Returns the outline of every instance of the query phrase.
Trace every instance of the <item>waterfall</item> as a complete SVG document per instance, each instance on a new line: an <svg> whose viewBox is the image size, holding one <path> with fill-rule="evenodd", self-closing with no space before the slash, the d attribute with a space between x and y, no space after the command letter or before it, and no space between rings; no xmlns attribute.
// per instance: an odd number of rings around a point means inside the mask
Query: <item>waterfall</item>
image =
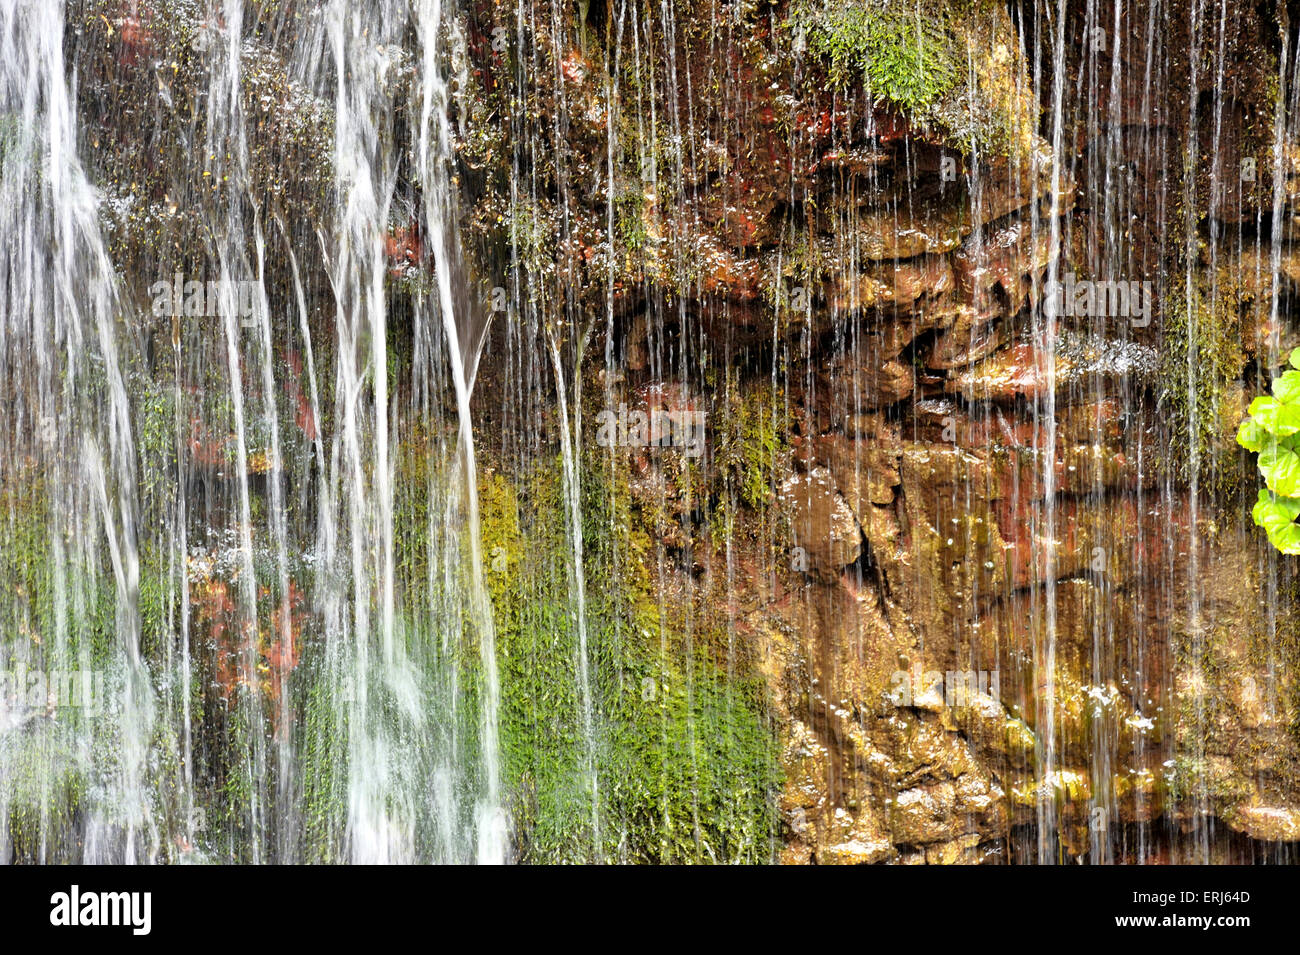
<svg viewBox="0 0 1300 955"><path fill-rule="evenodd" d="M440 34L445 30L440 0L428 0L419 7L419 34L423 50L419 158L422 181L426 183L425 206L438 289L437 304L445 334L456 399L458 458L463 489L469 547L469 619L479 638L479 652L484 672L485 688L482 717L482 755L485 779L483 798L477 809L478 840L477 857L480 864L505 862L507 825L501 806L498 728L500 696L493 615L484 580L475 452L470 399L481 349L485 342L488 318L467 301L456 302L456 281L460 278L459 247L449 226L456 214L446 168L452 159L446 112L448 107L446 86L440 77L438 55Z"/></svg>
<svg viewBox="0 0 1300 955"><path fill-rule="evenodd" d="M159 838L148 751L158 727L158 700L141 650L137 492L135 480L135 442L114 317L120 292L98 223L98 198L80 163L75 102L63 53L64 13L62 3L8 3L0 13L0 43L4 52L0 105L7 122L3 176L5 255L0 277L3 308L3 376L14 423L8 439L6 487L12 491L39 473L51 500L44 538L30 558L48 564L57 621L48 645L14 632L17 663L77 673L102 672L101 698L66 726L7 729L0 752L0 806L8 816L15 785L35 785L43 815L63 813L61 788L68 773L84 772L95 781L85 794L84 857L89 861L151 862L157 855ZM114 595L111 645L101 653L90 644L86 613L100 586L110 586ZM53 860L64 847L44 846L41 854ZM103 548L108 551L111 578L103 577ZM25 457L31 473L23 477L16 468Z"/></svg>
<svg viewBox="0 0 1300 955"><path fill-rule="evenodd" d="M1297 580L1290 353L1300 345L1300 62L1289 5L1209 0L1026 0L967 8L932 0L582 0L505 0L0 0L0 746L0 862L290 864L693 862L1113 864L1287 862L1300 842Z"/></svg>

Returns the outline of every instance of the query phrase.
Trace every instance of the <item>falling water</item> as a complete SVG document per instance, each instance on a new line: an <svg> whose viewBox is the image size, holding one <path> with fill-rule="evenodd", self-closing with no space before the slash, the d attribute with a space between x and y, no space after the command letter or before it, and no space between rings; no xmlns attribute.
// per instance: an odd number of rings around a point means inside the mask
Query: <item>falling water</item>
<svg viewBox="0 0 1300 955"><path fill-rule="evenodd" d="M94 778L84 821L84 854L87 861L154 861L160 836L150 808L148 750L155 732L156 698L141 648L135 444L126 388L119 362L114 316L119 291L98 224L97 197L78 160L77 123L63 55L63 11L58 4L17 3L0 10L0 40L5 54L0 107L14 121L7 133L3 184L6 248L3 272L5 378L14 402L11 415L23 444L10 444L14 456L33 456L53 493L48 531L57 621L47 660L71 671L91 671L85 604L99 584L100 547L107 547L114 598L111 650L106 658L102 704L113 724L110 736L93 737L83 727L52 727L44 737L6 732L5 763L31 766L43 815L53 810L59 773L69 764ZM6 771L1 803L10 812L12 771ZM21 650L19 660L37 662ZM5 480L14 489L15 474Z"/></svg>
<svg viewBox="0 0 1300 955"><path fill-rule="evenodd" d="M1261 481L1235 430L1299 344L1300 61L1287 5L1034 0L957 12L934 0L457 3L440 0L3 0L0 25L0 570L0 860L28 862L965 862L1060 863L1288 861L1300 836L1295 698L1297 575L1249 517Z"/></svg>
<svg viewBox="0 0 1300 955"><path fill-rule="evenodd" d="M439 35L443 28L441 3L437 0L420 6L419 34L424 51L419 158L422 181L434 187L425 192L425 209L438 284L437 304L441 313L455 389L459 447L468 523L471 621L479 636L479 651L485 674L485 695L482 718L483 753L486 781L484 797L477 811L478 835L478 861L484 864L505 861L507 827L501 809L498 729L499 687L492 611L484 584L475 452L471 418L470 395L487 332L487 319L464 314L467 302L458 309L453 300L453 277L457 248L447 224L453 217L446 167L452 161L450 137L446 121L446 86L441 82L437 57Z"/></svg>

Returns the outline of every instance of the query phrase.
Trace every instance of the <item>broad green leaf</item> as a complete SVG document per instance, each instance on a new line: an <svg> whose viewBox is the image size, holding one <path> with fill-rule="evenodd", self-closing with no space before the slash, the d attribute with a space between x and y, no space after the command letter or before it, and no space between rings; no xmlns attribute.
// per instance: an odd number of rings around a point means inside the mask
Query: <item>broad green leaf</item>
<svg viewBox="0 0 1300 955"><path fill-rule="evenodd" d="M1241 422L1237 436L1237 442L1243 447L1254 452L1259 452L1267 445L1276 440L1265 428L1252 418L1247 418Z"/></svg>
<svg viewBox="0 0 1300 955"><path fill-rule="evenodd" d="M1259 454L1258 465L1269 489L1279 495L1286 497L1300 497L1300 454L1293 449L1280 446L1265 447Z"/></svg>
<svg viewBox="0 0 1300 955"><path fill-rule="evenodd" d="M1272 382L1272 390L1275 397L1281 402L1288 404L1295 404L1300 402L1300 370L1287 370Z"/></svg>
<svg viewBox="0 0 1300 955"><path fill-rule="evenodd" d="M1280 402L1276 397L1260 396L1252 401L1248 410L1251 417L1272 434L1279 437L1287 436L1300 432L1300 405L1291 405Z"/></svg>
<svg viewBox="0 0 1300 955"><path fill-rule="evenodd" d="M1265 489L1260 489L1252 513L1255 523L1271 533L1294 522L1300 514L1300 498L1277 497Z"/></svg>
<svg viewBox="0 0 1300 955"><path fill-rule="evenodd" d="M1237 441L1241 446L1258 453L1258 467L1265 480L1266 488L1260 490L1251 514L1255 523L1264 529L1272 546L1283 554L1300 556L1300 465L1300 347L1289 354L1289 366L1271 383L1272 396L1259 396L1250 403L1249 416L1238 428Z"/></svg>
<svg viewBox="0 0 1300 955"><path fill-rule="evenodd" d="M1300 524L1292 523L1278 529L1268 531L1269 540L1278 550L1287 555L1300 555Z"/></svg>

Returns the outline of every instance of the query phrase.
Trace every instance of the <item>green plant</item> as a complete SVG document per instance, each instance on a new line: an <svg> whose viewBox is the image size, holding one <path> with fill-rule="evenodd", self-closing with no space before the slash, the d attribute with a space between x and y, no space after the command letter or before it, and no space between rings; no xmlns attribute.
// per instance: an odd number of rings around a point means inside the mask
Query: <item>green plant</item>
<svg viewBox="0 0 1300 955"><path fill-rule="evenodd" d="M854 0L845 4L826 4L822 8L800 7L796 18L807 24L809 51L827 59L831 81L841 87L861 78L877 105L887 101L909 112L926 108L955 86L959 73L952 51L954 42L943 16L930 9L908 9L874 0Z"/></svg>
<svg viewBox="0 0 1300 955"><path fill-rule="evenodd" d="M517 857L527 863L608 860L673 863L771 861L778 773L773 731L766 715L766 683L743 663L726 664L726 629L703 628L688 633L673 608L659 602L650 570L654 543L638 532L626 466L608 473L582 462L581 483L592 724L584 727L578 667L579 639L568 568L571 552L565 524L561 464L557 457L524 474L484 473L479 482L484 552L497 632L501 682L500 730L503 790L514 820ZM594 752L596 787L590 787L588 752Z"/></svg>
<svg viewBox="0 0 1300 955"><path fill-rule="evenodd" d="M1300 347L1291 353L1289 360L1290 368L1272 381L1272 396L1258 396L1249 406L1247 419L1240 425L1236 439L1241 446L1258 453L1258 467L1267 486L1260 490L1252 514L1255 523L1266 530L1271 544L1284 554L1300 555L1300 524L1295 523L1300 514Z"/></svg>
<svg viewBox="0 0 1300 955"><path fill-rule="evenodd" d="M1199 280L1186 292L1171 288L1164 298L1160 378L1165 387L1160 402L1167 411L1168 432L1178 438L1170 442L1165 465L1178 481L1191 481L1194 472L1201 486L1227 492L1233 484L1232 449L1227 437L1229 423L1223 419L1233 405L1228 396L1228 384L1238 376L1245 360L1241 353L1234 299L1222 288L1208 297Z"/></svg>
<svg viewBox="0 0 1300 955"><path fill-rule="evenodd" d="M790 425L786 419L784 395L774 388L761 388L751 393L736 396L727 403L718 437L718 467L724 478L736 490L741 501L757 511L766 508L775 498L774 486L778 460L786 448L785 435Z"/></svg>

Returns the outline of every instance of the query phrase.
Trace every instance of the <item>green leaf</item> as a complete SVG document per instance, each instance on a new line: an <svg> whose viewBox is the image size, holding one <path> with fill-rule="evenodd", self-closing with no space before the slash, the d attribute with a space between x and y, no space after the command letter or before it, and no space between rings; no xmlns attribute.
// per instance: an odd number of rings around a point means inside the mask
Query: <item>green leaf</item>
<svg viewBox="0 0 1300 955"><path fill-rule="evenodd" d="M1255 523L1265 530L1271 545L1284 554L1300 556L1300 455L1300 347L1289 355L1290 369L1286 369L1271 383L1272 397L1260 396L1252 401L1249 410L1250 417L1239 425L1237 440L1241 446L1258 453L1258 467L1268 486L1260 491L1251 513Z"/></svg>
<svg viewBox="0 0 1300 955"><path fill-rule="evenodd" d="M1300 432L1300 406L1282 403L1276 397L1260 396L1252 401L1248 410L1251 417L1260 425L1274 435L1279 437L1288 436Z"/></svg>
<svg viewBox="0 0 1300 955"><path fill-rule="evenodd" d="M1300 514L1300 498L1277 497L1265 489L1260 489L1252 513L1255 523L1268 531L1293 522Z"/></svg>
<svg viewBox="0 0 1300 955"><path fill-rule="evenodd" d="M1268 537L1273 546L1283 553L1289 555L1300 555L1300 524L1290 524L1278 530L1269 532Z"/></svg>
<svg viewBox="0 0 1300 955"><path fill-rule="evenodd" d="M1295 404L1300 401L1300 370L1288 370L1272 382L1272 390L1275 397L1280 401L1287 404Z"/></svg>
<svg viewBox="0 0 1300 955"><path fill-rule="evenodd" d="M1300 514L1300 498L1276 497L1261 489L1252 512L1255 523L1264 528L1271 543L1281 552L1290 555L1300 555L1300 525L1294 522Z"/></svg>
<svg viewBox="0 0 1300 955"><path fill-rule="evenodd" d="M1267 445L1275 440L1267 430L1252 418L1248 418L1241 422L1237 436L1237 443L1247 449L1254 452L1259 452Z"/></svg>
<svg viewBox="0 0 1300 955"><path fill-rule="evenodd" d="M1259 454L1258 465L1269 489L1279 495L1286 497L1300 497L1300 456L1295 449L1279 445L1265 447Z"/></svg>

